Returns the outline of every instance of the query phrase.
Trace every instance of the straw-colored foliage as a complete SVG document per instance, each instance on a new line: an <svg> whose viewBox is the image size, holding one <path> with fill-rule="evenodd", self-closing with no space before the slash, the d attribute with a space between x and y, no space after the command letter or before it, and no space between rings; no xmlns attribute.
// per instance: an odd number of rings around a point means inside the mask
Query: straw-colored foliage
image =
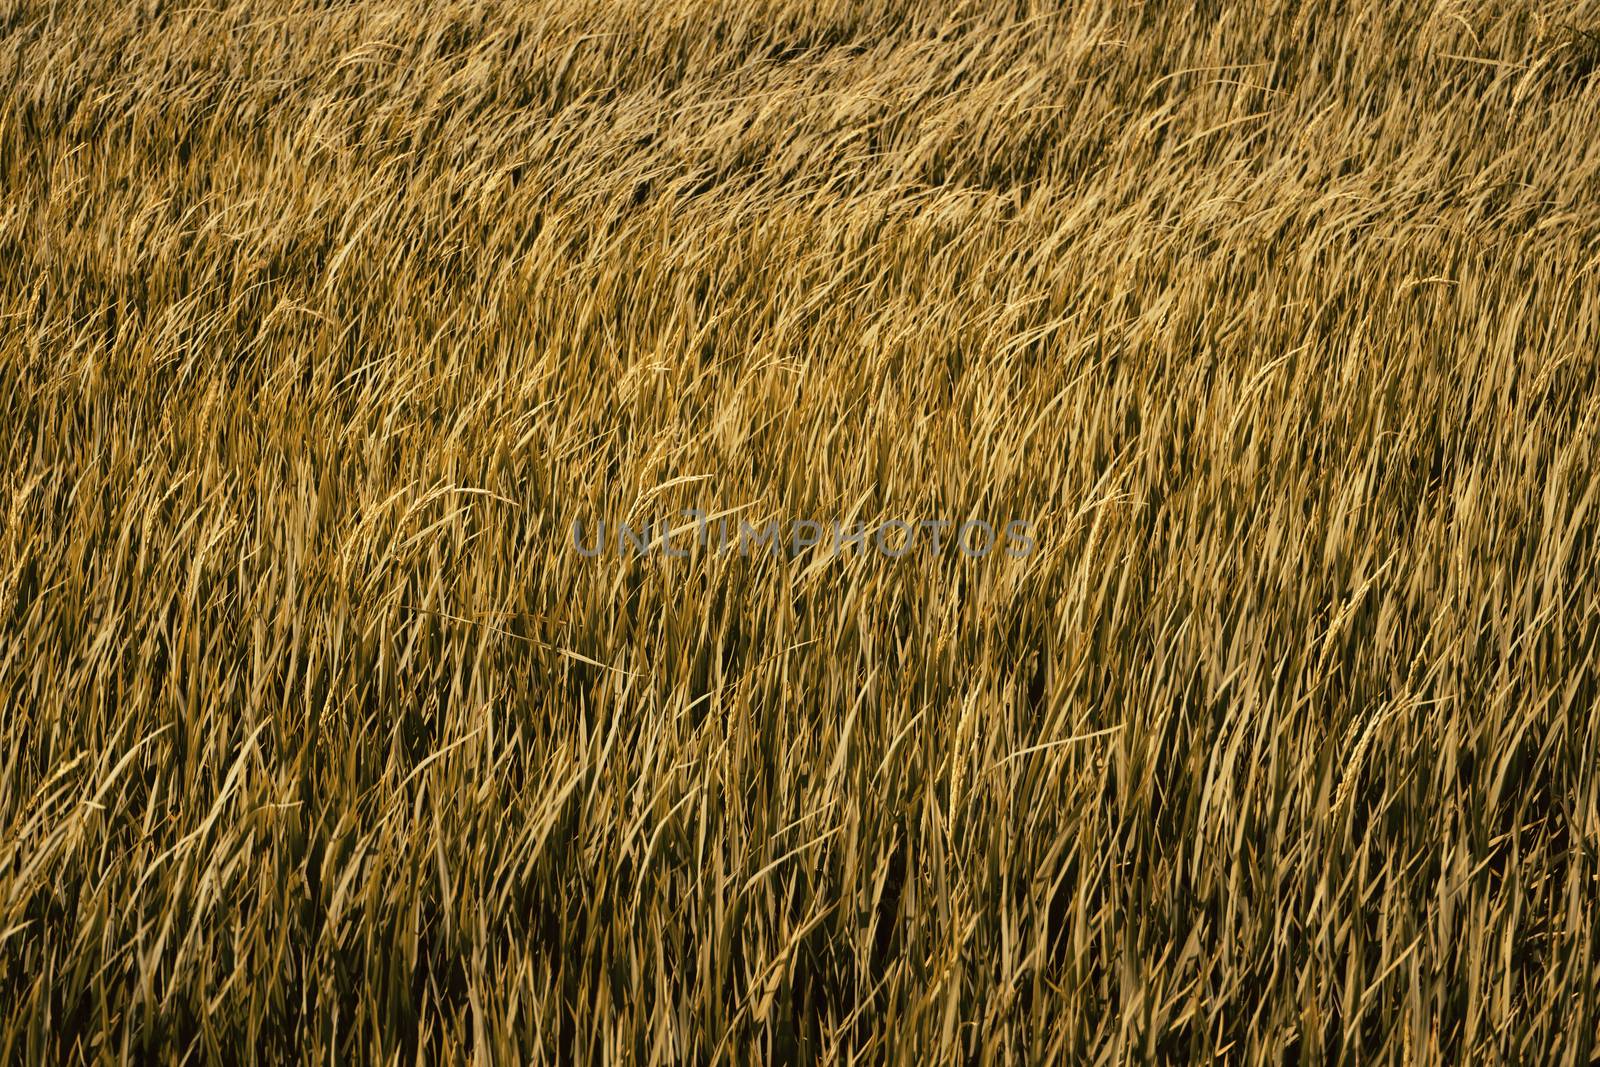
<svg viewBox="0 0 1600 1067"><path fill-rule="evenodd" d="M1600 1028L1600 541L1600 7L1590 0L1106 0L1060 4L939 0L1 1L0 44L0 1062L485 1062L1590 1063ZM1032 554L713 553L667 558L574 551L572 521L640 522L694 507L762 521L1030 520Z"/></svg>

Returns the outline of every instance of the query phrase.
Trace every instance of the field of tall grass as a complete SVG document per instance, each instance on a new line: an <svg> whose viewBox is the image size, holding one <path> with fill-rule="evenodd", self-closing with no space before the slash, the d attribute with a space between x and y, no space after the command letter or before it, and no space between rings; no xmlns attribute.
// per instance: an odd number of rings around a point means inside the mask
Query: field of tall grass
<svg viewBox="0 0 1600 1067"><path fill-rule="evenodd" d="M1095 1063L1594 1064L1600 1049L1600 7L1592 0L1090 0L1068 3L935 0L0 0L0 1062ZM982 554L815 544L746 554L680 533L681 552L579 551L573 525L691 522L691 508L736 524L1030 523L1032 551Z"/></svg>

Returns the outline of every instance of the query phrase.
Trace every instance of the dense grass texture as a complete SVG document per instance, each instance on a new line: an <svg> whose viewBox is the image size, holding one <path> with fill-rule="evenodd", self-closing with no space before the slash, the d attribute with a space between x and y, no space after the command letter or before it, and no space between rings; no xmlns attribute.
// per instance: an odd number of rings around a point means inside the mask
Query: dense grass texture
<svg viewBox="0 0 1600 1067"><path fill-rule="evenodd" d="M1592 1064L1600 1054L1600 373L1600 5L1592 0L1097 0L1061 4L940 0L97 0L0 0L0 1062L1100 1063ZM1037 532L1031 555L840 552L582 556L572 522L639 522L692 507L763 520L1028 519Z"/></svg>

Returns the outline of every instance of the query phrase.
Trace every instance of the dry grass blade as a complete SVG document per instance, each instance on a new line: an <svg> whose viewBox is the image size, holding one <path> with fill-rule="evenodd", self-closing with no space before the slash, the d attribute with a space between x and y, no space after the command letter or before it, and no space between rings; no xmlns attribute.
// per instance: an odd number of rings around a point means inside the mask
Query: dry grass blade
<svg viewBox="0 0 1600 1067"><path fill-rule="evenodd" d="M1600 214L1600 7L1592 0L1197 0L1193 3L930 0L144 0L0 0L0 979L0 1063L1546 1063L1584 1067L1600 1058ZM993 523L994 552L966 551L975 522Z"/></svg>

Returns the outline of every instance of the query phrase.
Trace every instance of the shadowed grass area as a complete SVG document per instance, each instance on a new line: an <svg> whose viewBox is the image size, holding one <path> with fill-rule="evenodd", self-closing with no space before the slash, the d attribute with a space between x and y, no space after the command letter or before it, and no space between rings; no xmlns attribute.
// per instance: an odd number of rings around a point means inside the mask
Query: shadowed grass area
<svg viewBox="0 0 1600 1067"><path fill-rule="evenodd" d="M0 2L0 1038L0 1062L262 1062L1549 1063L1582 1067L1600 1057L1600 539L1600 6L1590 0L957 3L950 0ZM764 521L1026 520L1033 553L838 552L581 555L573 522L643 523L694 508Z"/></svg>

